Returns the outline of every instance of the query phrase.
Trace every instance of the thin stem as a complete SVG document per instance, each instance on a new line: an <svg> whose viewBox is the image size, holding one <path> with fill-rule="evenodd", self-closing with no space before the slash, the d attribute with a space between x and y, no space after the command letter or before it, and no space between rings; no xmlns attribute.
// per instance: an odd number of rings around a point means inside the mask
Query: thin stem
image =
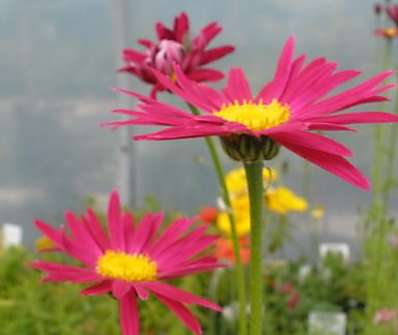
<svg viewBox="0 0 398 335"><path fill-rule="evenodd" d="M387 212L390 202L390 194L392 190L395 186L394 173L396 153L396 146L398 138L398 130L397 125L393 124L390 133L390 140L388 148L388 158L386 170L386 178L384 188L385 186L384 195L384 204ZM395 98L394 113L398 115L398 90Z"/></svg>
<svg viewBox="0 0 398 335"><path fill-rule="evenodd" d="M249 194L250 204L251 234L251 244L250 287L251 308L250 329L250 335L261 335L263 328L263 317L264 313L263 300L263 286L262 263L262 231L263 225L262 216L264 199L263 198L263 185L262 170L263 166L262 161L256 161L254 162L248 162L244 163Z"/></svg>
<svg viewBox="0 0 398 335"><path fill-rule="evenodd" d="M384 159L385 154L384 141L384 129L383 125L376 125L374 129L374 151L373 176L373 204L372 209L375 221L378 222L383 215L384 211L383 200L383 175L382 170ZM385 69L389 67L391 63L392 45L391 40L387 38L385 49L383 64L383 68Z"/></svg>
<svg viewBox="0 0 398 335"><path fill-rule="evenodd" d="M205 140L218 180L222 193L223 200L228 209L227 214L230 222L231 236L235 261L235 273L239 304L239 335L247 335L246 301L246 295L245 276L240 254L240 248L236 226L235 218L233 214L229 192L225 180L225 172L217 152L216 146L212 138L206 136ZM199 112L193 105L188 105L193 115L199 115Z"/></svg>

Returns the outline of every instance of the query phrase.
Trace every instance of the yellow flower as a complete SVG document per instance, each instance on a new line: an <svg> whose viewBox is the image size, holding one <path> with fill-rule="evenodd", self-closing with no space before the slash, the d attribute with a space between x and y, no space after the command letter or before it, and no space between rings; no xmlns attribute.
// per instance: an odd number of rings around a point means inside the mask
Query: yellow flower
<svg viewBox="0 0 398 335"><path fill-rule="evenodd" d="M37 251L41 251L40 252L53 250L55 247L55 243L45 236L42 236L35 241L35 246Z"/></svg>
<svg viewBox="0 0 398 335"><path fill-rule="evenodd" d="M236 225L237 233L238 237L243 237L249 234L250 230L250 217L248 212L237 212L236 214L235 212ZM217 219L217 226L221 233L222 233L227 236L231 236L230 222L229 219L228 215L226 212L222 212L218 214Z"/></svg>
<svg viewBox="0 0 398 335"><path fill-rule="evenodd" d="M232 197L240 195L247 192L247 186L246 177L245 173L244 168L239 168L230 171L226 176L225 180L228 189ZM272 169L264 168L263 173L264 182L267 183L275 181L278 179L278 174L276 170Z"/></svg>
<svg viewBox="0 0 398 335"><path fill-rule="evenodd" d="M310 215L311 213L312 218L314 218L316 220L320 220L324 217L325 213L325 209L321 206L317 206L312 209Z"/></svg>
<svg viewBox="0 0 398 335"><path fill-rule="evenodd" d="M273 189L268 190L265 197L266 199L266 204L269 209L270 210L279 214L286 214L293 211L298 212L305 212L308 208L308 204L305 198L299 196L286 187L278 187Z"/></svg>

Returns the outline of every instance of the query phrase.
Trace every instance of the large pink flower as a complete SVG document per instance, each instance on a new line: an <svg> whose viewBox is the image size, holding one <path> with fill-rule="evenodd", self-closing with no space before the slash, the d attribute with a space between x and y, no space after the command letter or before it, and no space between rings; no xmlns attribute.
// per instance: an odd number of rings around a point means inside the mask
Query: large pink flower
<svg viewBox="0 0 398 335"><path fill-rule="evenodd" d="M156 29L158 41L154 42L146 39L139 39L138 43L143 46L146 50L142 52L134 49L124 49L122 56L126 65L119 70L123 72L128 72L136 76L145 82L153 85L151 96L156 96L157 91L161 91L166 88L159 82L151 70L155 68L167 75L172 77L174 76L172 67L173 63L179 64L186 75L191 79L198 82L209 81L218 81L224 77L223 72L210 68L205 68L204 66L221 58L234 51L233 45L225 45L209 49L207 49L209 43L223 30L216 22L212 22L205 26L196 37L191 39L190 34L190 25L188 15L183 12L174 19L174 25L172 29L165 27L163 23L159 22L156 25Z"/></svg>
<svg viewBox="0 0 398 335"><path fill-rule="evenodd" d="M43 281L56 282L91 283L95 284L80 292L84 295L98 295L110 293L119 301L120 321L123 335L139 335L139 323L137 299L146 300L151 292L184 322L188 328L197 335L202 333L200 324L185 305L195 304L220 312L220 307L200 297L196 296L172 286L162 281L196 273L212 270L220 266L215 258L199 254L215 241L216 237L205 234L207 226L193 227L193 221L185 218L176 220L159 235L158 231L163 218L162 214L147 214L139 224L134 224L133 218L129 213L121 211L118 193L113 192L110 198L108 212L108 222L109 234L104 231L93 211L89 210L81 218L68 211L65 216L68 227L72 233L68 234L62 229L57 230L40 221L34 222L39 230L52 241L61 251L82 263L81 267L43 261L34 261L33 267L47 273Z"/></svg>
<svg viewBox="0 0 398 335"><path fill-rule="evenodd" d="M207 86L196 83L188 79L177 66L176 70L177 82L175 83L156 71L157 78L163 85L190 104L202 110L205 114L196 116L178 108L129 91L121 91L142 100L135 110L119 109L114 112L134 117L131 119L111 122L107 124L113 127L133 125L157 125L167 128L150 134L135 136L136 140L169 140L219 135L222 141L244 147L248 137L266 152L275 143L283 146L299 156L362 189L369 189L368 180L344 158L353 155L348 148L332 139L313 131L353 131L347 125L353 124L398 122L398 117L391 114L374 111L361 111L342 113L346 109L364 104L388 100L382 94L396 85L383 83L393 72L385 71L358 85L335 94L329 94L336 88L358 76L361 72L353 70L336 71L337 64L322 58L318 58L305 65L305 54L293 59L294 39L289 37L280 56L274 78L262 88L254 97L242 70L237 68L230 70L226 87L222 91L217 91Z"/></svg>

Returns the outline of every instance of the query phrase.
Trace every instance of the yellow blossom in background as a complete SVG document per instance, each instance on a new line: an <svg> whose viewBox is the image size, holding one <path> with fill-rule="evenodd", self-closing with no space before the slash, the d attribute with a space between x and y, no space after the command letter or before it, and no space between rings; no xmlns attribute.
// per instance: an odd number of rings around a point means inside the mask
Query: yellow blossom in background
<svg viewBox="0 0 398 335"><path fill-rule="evenodd" d="M39 237L35 242L35 244L36 250L40 252L53 250L55 247L55 245L52 240L51 240L45 236L41 236L43 237Z"/></svg>
<svg viewBox="0 0 398 335"><path fill-rule="evenodd" d="M317 206L312 209L310 214L312 215L310 216L316 220L320 220L324 217L325 213L325 211L324 207L321 206Z"/></svg>
<svg viewBox="0 0 398 335"><path fill-rule="evenodd" d="M250 216L248 211L244 212L238 213L235 213L237 233L238 237L243 237L249 234L250 230ZM222 212L218 214L217 219L217 226L220 232L229 237L231 235L230 222L228 215L226 212Z"/></svg>
<svg viewBox="0 0 398 335"><path fill-rule="evenodd" d="M272 189L268 190L265 197L268 209L279 214L286 214L290 212L305 212L308 208L308 204L305 198L301 197L297 195L287 187L279 187Z"/></svg>
<svg viewBox="0 0 398 335"><path fill-rule="evenodd" d="M227 187L232 197L241 195L243 193L247 193L247 186L246 177L245 173L244 168L239 168L230 171L226 176L225 179ZM278 174L276 170L267 168L263 168L263 177L265 185L278 179Z"/></svg>

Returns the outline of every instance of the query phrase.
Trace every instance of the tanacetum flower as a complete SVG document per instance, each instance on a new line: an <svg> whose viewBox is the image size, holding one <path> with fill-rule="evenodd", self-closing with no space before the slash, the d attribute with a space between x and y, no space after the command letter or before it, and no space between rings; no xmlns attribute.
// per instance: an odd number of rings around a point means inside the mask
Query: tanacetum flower
<svg viewBox="0 0 398 335"><path fill-rule="evenodd" d="M238 168L230 171L226 174L225 179L226 184L229 192L232 197L239 196L244 193L247 193L247 183L246 176L244 168ZM273 169L263 168L263 178L265 185L275 181L278 179L278 175L277 170Z"/></svg>
<svg viewBox="0 0 398 335"><path fill-rule="evenodd" d="M215 241L217 237L205 235L206 226L192 228L192 220L182 218L175 221L160 234L158 232L163 219L162 214L146 214L139 224L133 223L133 218L129 213L121 211L118 193L113 192L110 198L107 217L109 233L105 232L94 213L90 210L81 218L68 211L65 216L70 235L63 230L57 230L41 221L36 221L36 226L46 236L64 253L80 262L82 267L43 261L34 261L33 267L46 273L44 281L55 282L92 283L92 285L82 291L82 295L100 295L110 293L118 300L120 312L120 323L123 335L139 335L138 299L147 300L150 293L157 297L167 308L177 315L194 334L202 334L200 324L186 306L192 304L220 311L220 307L200 297L196 296L165 283L164 281L194 273L212 270L220 266L215 257L197 256Z"/></svg>
<svg viewBox="0 0 398 335"><path fill-rule="evenodd" d="M124 49L122 56L126 64L119 71L131 73L139 78L143 81L153 85L151 96L156 96L157 91L161 91L166 88L157 80L151 69L156 69L169 76L174 79L173 63L179 64L184 72L190 79L198 82L209 81L218 81L224 77L223 73L213 68L203 67L225 56L234 51L233 45L225 45L208 49L208 44L223 30L216 22L212 22L202 28L199 34L191 39L190 32L190 23L187 14L183 12L175 18L173 28L169 29L160 22L156 23L157 41L154 42L146 39L139 39L138 43L146 49L142 52L134 49Z"/></svg>
<svg viewBox="0 0 398 335"><path fill-rule="evenodd" d="M231 202L231 208L226 210L231 210L233 215L235 219L236 229L238 237L243 237L247 236L250 232L250 221L249 202L249 198L247 194L240 194L242 195L232 197ZM231 235L231 226L228 213L227 211L222 211L218 213L216 222L218 230L225 236L230 237Z"/></svg>
<svg viewBox="0 0 398 335"><path fill-rule="evenodd" d="M189 103L204 111L205 115L192 115L188 112L171 105L157 101L137 93L123 90L121 92L138 98L142 102L135 110L119 109L113 112L132 116L132 119L111 122L106 124L113 127L133 125L155 125L167 128L149 134L134 136L138 140L154 140L158 141L213 136L220 136L226 147L231 147L229 154L237 156L243 155L242 159L252 160L272 158L275 153L275 147L281 145L301 157L354 185L365 190L369 189L369 183L362 173L344 158L353 156L348 148L332 139L311 131L353 131L348 125L353 124L398 122L398 116L392 114L373 111L362 111L342 113L346 109L364 104L389 100L381 94L396 86L392 84L384 84L385 80L392 75L393 71L385 71L360 84L333 95L331 91L358 76L360 72L353 70L336 71L337 64L318 57L305 66L305 54L293 60L294 38L289 38L284 47L273 79L263 87L254 97L242 70L238 68L230 70L226 87L219 91L193 81L186 77L180 68L176 67L176 82L156 71L156 76L163 85Z"/></svg>
<svg viewBox="0 0 398 335"><path fill-rule="evenodd" d="M308 204L306 199L295 194L293 191L286 187L275 187L277 188L272 188L266 191L265 198L266 204L269 210L275 212L279 214L286 214L290 212L305 212L308 208Z"/></svg>

